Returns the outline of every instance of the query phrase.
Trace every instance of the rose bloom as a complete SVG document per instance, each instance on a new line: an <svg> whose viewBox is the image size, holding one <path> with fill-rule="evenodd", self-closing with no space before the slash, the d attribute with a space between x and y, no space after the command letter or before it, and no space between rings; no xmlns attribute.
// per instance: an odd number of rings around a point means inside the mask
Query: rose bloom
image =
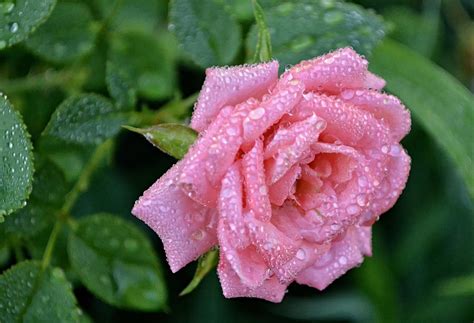
<svg viewBox="0 0 474 323"><path fill-rule="evenodd" d="M217 245L220 252L218 271L224 297L258 297L274 302L281 302L288 285L294 281L322 290L337 278L363 261L363 256L371 256L371 226L382 214L393 206L406 184L411 161L399 142L410 130L410 113L396 97L380 92L386 82L367 70L368 62L349 47L322 56L300 63L287 70L278 79L278 61L261 64L209 69L192 117L191 127L199 132L199 138L184 157L144 193L134 206L133 213L151 227L161 238L173 273Z"/></svg>

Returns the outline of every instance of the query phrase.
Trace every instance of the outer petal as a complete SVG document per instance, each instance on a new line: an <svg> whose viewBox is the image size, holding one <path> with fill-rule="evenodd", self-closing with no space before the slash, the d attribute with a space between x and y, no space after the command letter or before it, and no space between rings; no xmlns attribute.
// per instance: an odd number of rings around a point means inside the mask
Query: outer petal
<svg viewBox="0 0 474 323"><path fill-rule="evenodd" d="M232 106L244 101L250 97L254 97L258 98L265 94L272 85L277 81L278 75L278 61L273 61L267 63L221 68L223 67L217 67L206 69L206 78L196 105L191 122L191 127L200 132L206 129L224 106L228 105Z"/></svg>
<svg viewBox="0 0 474 323"><path fill-rule="evenodd" d="M264 299L272 302L279 303L283 299L287 286L286 284L281 284L275 276L265 280L261 286L254 288L249 287L243 284L238 275L235 273L225 257L221 253L218 269L218 273L223 293L226 298L243 297L252 297Z"/></svg>
<svg viewBox="0 0 474 323"><path fill-rule="evenodd" d="M372 74L367 72L368 62L360 56L351 48L343 48L330 53L310 60L304 61L294 66L286 72L282 77L287 80L296 79L303 81L307 90L314 91L332 93L338 93L343 89L349 88L353 89L371 87L373 86L378 88L382 85L379 78Z"/></svg>
<svg viewBox="0 0 474 323"><path fill-rule="evenodd" d="M305 284L320 290L324 289L336 279L344 274L350 269L360 264L363 260L363 254L366 250L367 239L371 240L366 230L360 231L359 227L352 227L347 232L346 236L341 241L333 242L331 249L312 265L298 275L296 281L301 284Z"/></svg>
<svg viewBox="0 0 474 323"><path fill-rule="evenodd" d="M268 189L265 182L265 172L263 162L263 146L261 141L257 140L254 146L242 159L242 170L244 178L247 207L248 207L259 220L267 222L271 217L271 206L268 193Z"/></svg>
<svg viewBox="0 0 474 323"><path fill-rule="evenodd" d="M152 228L161 238L171 270L175 272L207 251L217 243L215 224L217 216L215 210L206 208L188 197L177 185L177 179L184 161L180 161L147 190L134 206L132 213Z"/></svg>
<svg viewBox="0 0 474 323"><path fill-rule="evenodd" d="M182 169L179 179L179 185L187 195L201 204L210 207L215 207L220 183L212 182L208 174L208 168L212 168L212 164L208 164L209 158L209 151L212 150L211 146L215 143L215 139L220 132L223 126L227 124L233 111L233 107L226 107L220 111L216 119L208 129L200 135L198 139L188 152L184 158ZM220 170L224 169L222 166Z"/></svg>
<svg viewBox="0 0 474 323"><path fill-rule="evenodd" d="M391 95L386 94L371 90L345 90L340 94L340 98L345 101L351 103L355 106L371 113L378 119L387 124L391 132L391 136L394 141L400 141L410 130L411 124L410 113L400 101L399 99Z"/></svg>

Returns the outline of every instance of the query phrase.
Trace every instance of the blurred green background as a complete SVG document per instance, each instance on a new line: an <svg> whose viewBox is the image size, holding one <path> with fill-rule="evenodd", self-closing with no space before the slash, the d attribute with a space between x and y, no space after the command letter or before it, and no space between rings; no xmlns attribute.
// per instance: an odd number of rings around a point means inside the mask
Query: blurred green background
<svg viewBox="0 0 474 323"><path fill-rule="evenodd" d="M99 212L107 212L136 223L150 239L162 265L168 292L168 301L163 311L143 312L116 308L98 299L69 268L63 230L56 246L52 264L63 267L73 285L78 304L91 320L97 322L433 322L471 322L474 318L474 208L473 201L456 165L425 125L414 117L412 131L402 142L412 158L412 168L406 189L393 209L383 215L374 227L373 256L321 292L304 286L291 285L283 302L275 304L253 299L224 299L214 270L192 294L181 297L177 296L193 277L195 263L175 274L171 273L166 263L161 242L153 232L130 215L134 200L176 161L155 148L139 135L123 130L118 133L110 158L97 168L86 191L80 195L70 213L76 219ZM186 1L176 1L174 10L165 0L114 1L110 0L59 1L50 19L26 41L0 51L0 88L22 114L33 141L38 161L44 157L36 149L40 145L42 132L56 107L68 96L88 91L111 96L116 103L136 107L128 124L142 125L155 122L188 121L194 96L204 81L204 67L216 64L242 64L252 56L253 44L251 35L254 21L251 2L243 0L206 0L195 2L193 10L185 13ZM383 23L374 17L363 23L374 29L383 24L385 32L354 36L349 43L371 58L371 50L384 36L398 41L446 70L473 93L474 89L474 2L469 0L356 0L357 7L341 7L356 20L360 19L357 10L372 9L384 19ZM274 53L289 64L328 50L345 39L336 41L338 24L332 33L331 20L318 20L309 15L287 24L304 24L304 29L318 29L313 36L306 36L287 46L272 34ZM0 242L0 269L8 268L22 258L40 258L52 226L48 224L31 235L5 234L9 242ZM192 25L193 19L219 33L214 24L223 26L222 36L212 35L211 40L225 43L204 48L182 34L190 27L179 25L183 19ZM84 165L83 156L87 156L89 147L68 146L66 157L53 160L63 166L67 181L73 182ZM461 140L467 144L474 141L473 119L463 120L467 136ZM289 9L274 1L260 1L266 13L279 4L280 13ZM125 86L114 92L112 78L117 75L126 75L120 84ZM271 26L277 18L267 17L270 30L286 27ZM74 27L62 29L65 20L75 20ZM334 1L313 1L323 6Z"/></svg>

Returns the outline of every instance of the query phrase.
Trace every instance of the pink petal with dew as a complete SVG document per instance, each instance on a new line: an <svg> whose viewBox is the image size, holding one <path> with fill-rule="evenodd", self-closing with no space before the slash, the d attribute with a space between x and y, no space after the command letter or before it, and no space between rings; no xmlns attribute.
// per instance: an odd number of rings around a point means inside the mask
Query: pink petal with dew
<svg viewBox="0 0 474 323"><path fill-rule="evenodd" d="M278 83L272 94L265 96L258 107L249 111L243 122L244 145L252 145L254 141L267 131L267 129L275 123L286 113L292 110L292 109L301 99L304 88L303 84L299 81L295 80L286 84Z"/></svg>
<svg viewBox="0 0 474 323"><path fill-rule="evenodd" d="M201 204L210 207L215 207L219 190L220 183L213 183L207 174L207 167L211 167L207 163L209 160L209 151L214 143L214 139L221 129L228 121L233 111L233 107L226 107L220 111L215 120L206 131L202 132L199 137L184 157L184 161L179 179L179 185L187 195Z"/></svg>
<svg viewBox="0 0 474 323"><path fill-rule="evenodd" d="M307 91L314 91L332 93L338 93L343 89L349 88L354 89L363 88L367 86L380 86L380 82L374 82L373 73L367 77L367 72L368 62L360 56L351 48L343 48L327 54L310 60L304 61L294 66L283 74L282 79L290 80L297 79L303 81Z"/></svg>
<svg viewBox="0 0 474 323"><path fill-rule="evenodd" d="M294 194L296 189L295 184L297 179L301 173L301 166L295 165L289 169L283 177L282 177L276 182L269 187L269 195L271 203L277 206L282 206L286 199Z"/></svg>
<svg viewBox="0 0 474 323"><path fill-rule="evenodd" d="M276 182L286 174L291 167L299 162L310 154L310 146L314 143L318 141L319 134L323 131L326 126L326 121L317 117L314 113L313 115L302 121L294 123L290 128L289 126L287 136L292 139L292 143L286 146L280 147L277 150L274 156L266 161L267 181L270 185ZM269 147L276 146L272 144L276 138L269 143Z"/></svg>
<svg viewBox="0 0 474 323"><path fill-rule="evenodd" d="M387 125L391 133L392 140L398 142L410 131L411 123L410 113L400 101L399 99L391 95L386 94L371 90L345 90L338 96L343 100L352 104L356 107L371 113L379 120Z"/></svg>
<svg viewBox="0 0 474 323"><path fill-rule="evenodd" d="M365 81L364 88L369 89L371 89L379 91L384 88L386 84L385 80L378 76L370 72L366 72L365 77Z"/></svg>
<svg viewBox="0 0 474 323"><path fill-rule="evenodd" d="M323 134L336 138L344 144L356 148L360 148L379 147L391 141L389 129L369 112L360 109L355 106L340 99L312 93L308 93L294 110L294 114L297 116L309 115L313 112L319 117L327 121L327 125Z"/></svg>
<svg viewBox="0 0 474 323"><path fill-rule="evenodd" d="M253 148L247 153L246 153L242 159L242 171L244 179L246 202L247 208L251 210L257 219L267 222L270 220L272 211L267 187L265 181L265 172L263 162L263 145L261 140L257 140Z"/></svg>
<svg viewBox="0 0 474 323"><path fill-rule="evenodd" d="M248 246L250 242L248 238L248 232L244 220L242 200L243 198L241 174L241 167L240 162L237 162L230 167L226 175L222 181L222 186L219 197L218 206L218 210L220 219L219 224L219 238L225 237L230 247L242 249Z"/></svg>
<svg viewBox="0 0 474 323"><path fill-rule="evenodd" d="M321 290L325 289L328 285L354 267L362 263L364 254L367 254L367 244L370 244L371 235L368 230L355 227L351 227L347 232L345 236L342 240L332 243L331 249L320 257L313 265L307 268L299 274L296 280L299 284L304 284Z"/></svg>
<svg viewBox="0 0 474 323"><path fill-rule="evenodd" d="M191 122L191 127L200 132L204 130L212 123L219 112L224 106L229 105L233 106L244 101L250 97L260 97L269 91L268 90L278 79L278 61L271 61L271 62L253 65L247 65L231 67L215 67L206 69L206 78L195 107Z"/></svg>
<svg viewBox="0 0 474 323"><path fill-rule="evenodd" d="M163 243L168 263L174 273L207 251L217 243L215 223L217 218L217 212L213 209L206 208L188 197L177 185L177 180L184 161L180 161L148 189L135 204L132 213L143 221L158 234Z"/></svg>
<svg viewBox="0 0 474 323"><path fill-rule="evenodd" d="M223 293L226 298L243 297L254 297L277 303L281 302L285 293L287 286L286 284L281 284L275 276L267 279L263 282L261 286L254 288L245 285L233 269L223 254L221 253L218 269L218 273Z"/></svg>

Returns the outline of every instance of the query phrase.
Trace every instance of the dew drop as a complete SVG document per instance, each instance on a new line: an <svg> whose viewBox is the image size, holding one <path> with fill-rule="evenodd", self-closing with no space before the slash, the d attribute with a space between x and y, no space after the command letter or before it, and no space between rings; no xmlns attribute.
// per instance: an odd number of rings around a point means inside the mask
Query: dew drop
<svg viewBox="0 0 474 323"><path fill-rule="evenodd" d="M200 241L204 238L205 234L206 233L202 230L200 229L196 231L192 234L192 238L195 240Z"/></svg>
<svg viewBox="0 0 474 323"><path fill-rule="evenodd" d="M11 23L9 29L11 33L16 33L18 31L19 27L18 23L14 22L15 23Z"/></svg>
<svg viewBox="0 0 474 323"><path fill-rule="evenodd" d="M341 256L338 261L340 261L338 262L342 265L346 265L347 263L347 258L345 256Z"/></svg>
<svg viewBox="0 0 474 323"><path fill-rule="evenodd" d="M265 109L261 107L255 109L249 112L249 118L253 120L257 120L261 118L262 118L265 113Z"/></svg>

